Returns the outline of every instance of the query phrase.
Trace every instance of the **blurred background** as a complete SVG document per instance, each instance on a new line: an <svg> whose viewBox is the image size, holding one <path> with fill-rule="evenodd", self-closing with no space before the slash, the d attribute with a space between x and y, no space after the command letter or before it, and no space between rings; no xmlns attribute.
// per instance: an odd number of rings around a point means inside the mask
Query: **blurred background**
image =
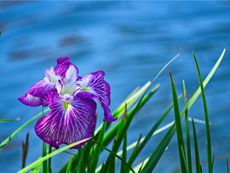
<svg viewBox="0 0 230 173"><path fill-rule="evenodd" d="M180 53L180 57L160 76L156 82L161 84L160 90L148 105L136 116L131 127L128 138L129 144L137 139L140 134L145 135L151 126L172 101L168 71L173 73L178 89L178 93L182 93L181 87L183 78L186 82L189 96L194 92L198 85L196 73L191 51L195 51L198 58L203 76L207 74L218 58L224 48L228 49L224 60L211 82L206 89L212 132L213 147L215 155L215 172L225 172L225 159L230 159L230 89L230 53L230 3L226 1L210 2L139 2L135 1L119 2L36 2L10 2L0 2L0 30L3 32L0 41L0 118L9 118L22 117L20 121L0 124L0 137L1 141L28 119L41 111L41 108L31 108L21 104L17 98L25 93L29 87L43 77L45 69L56 64L56 58L63 56L69 56L74 63L79 67L81 75L98 70L104 70L106 74L106 80L110 83L112 90L112 100L111 109L114 110L127 96L135 88L154 78L157 73L171 58ZM13 139L7 147L0 151L0 168L6 172L15 172L21 168L21 143L28 131L30 135L30 147L27 164L38 158L42 151L41 140L34 134L33 124ZM157 167L158 173L178 172L179 165L175 136ZM200 145L203 153L202 161L206 164L204 125L197 124ZM151 144L144 150L136 163L145 158L159 142L162 136L161 134L152 138ZM190 116L203 119L203 112L200 98L190 111ZM64 153L53 159L54 171L58 169L70 156ZM101 109L99 109L98 125L102 119ZM172 113L165 123L174 119Z"/></svg>

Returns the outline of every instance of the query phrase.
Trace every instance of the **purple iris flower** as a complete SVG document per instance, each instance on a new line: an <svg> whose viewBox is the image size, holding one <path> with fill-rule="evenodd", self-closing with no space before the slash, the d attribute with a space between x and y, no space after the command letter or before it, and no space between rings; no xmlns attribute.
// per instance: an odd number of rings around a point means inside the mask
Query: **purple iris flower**
<svg viewBox="0 0 230 173"><path fill-rule="evenodd" d="M53 147L58 148L62 144L68 144L88 138L93 136L96 124L96 104L94 100L97 99L104 111L104 121L109 122L115 121L117 118L112 117L109 106L110 104L110 86L104 79L105 72L101 71L93 72L82 77L78 76L79 69L75 65L71 63L69 57L66 57L57 59L57 67L46 70L44 78L31 87L25 95L19 98L22 103L29 106L50 106L50 112L46 115L39 119L35 127L36 134L44 141L52 145ZM79 148L79 145L73 148Z"/></svg>

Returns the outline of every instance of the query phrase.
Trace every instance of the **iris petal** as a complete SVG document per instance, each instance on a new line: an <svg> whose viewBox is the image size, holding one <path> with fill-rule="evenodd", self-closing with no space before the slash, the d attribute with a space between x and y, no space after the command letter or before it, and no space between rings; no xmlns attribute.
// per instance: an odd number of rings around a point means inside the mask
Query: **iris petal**
<svg viewBox="0 0 230 173"><path fill-rule="evenodd" d="M47 95L50 91L55 90L55 89L54 85L51 84L45 80L41 80L38 82L29 89L28 93L36 97L38 97L42 98Z"/></svg>
<svg viewBox="0 0 230 173"><path fill-rule="evenodd" d="M66 73L69 68L70 65L73 65L75 68L78 75L78 70L79 72L78 68L71 63L69 57L61 57L57 59L57 65L54 70L56 74L57 75L61 75L59 76L65 77Z"/></svg>
<svg viewBox="0 0 230 173"><path fill-rule="evenodd" d="M109 109L110 101L110 87L108 83L104 80L104 75L106 74L102 71L96 71L98 72L91 73L85 76L80 80L78 82L79 86L80 84L81 91L76 94L80 96L80 97L87 98L97 98L99 101L104 111L104 121L111 122L117 120L111 114L110 107Z"/></svg>
<svg viewBox="0 0 230 173"><path fill-rule="evenodd" d="M68 57L64 57L66 58L59 58L57 61L57 65L54 70L53 68L52 68L46 71L46 77L38 82L34 85L31 87L27 93L30 95L25 95L19 98L20 101L24 104L31 106L38 106L42 105L44 106L48 106L49 100L47 100L47 95L51 92L57 89L58 89L59 93L62 88L66 90L64 91L71 94L76 90L76 84L75 82L77 78L78 71L77 67L73 65L70 61ZM35 103L35 99L33 97L33 102L31 102L32 100L31 101L32 96L36 97L36 101L38 102L39 98L40 98L42 103L41 104L39 103ZM63 81L64 83L63 87L60 85L59 81Z"/></svg>
<svg viewBox="0 0 230 173"><path fill-rule="evenodd" d="M96 104L93 100L87 99L82 99L76 96L69 104L64 104L63 100L59 97L58 99L54 100L50 106L51 110L49 114L41 118L37 123L35 127L35 130L37 134L41 139L50 144L54 147L58 148L62 144L69 144L92 136L95 128L96 122ZM79 148L83 144L73 147L74 148Z"/></svg>
<svg viewBox="0 0 230 173"><path fill-rule="evenodd" d="M77 72L76 68L72 65L71 64L66 72L64 79L61 82L61 89L59 86L58 90L61 95L63 95L68 94L73 95L73 94L76 90L77 89L76 86Z"/></svg>
<svg viewBox="0 0 230 173"><path fill-rule="evenodd" d="M24 104L30 106L38 106L42 105L42 101L41 98L37 97L35 97L27 93L28 94L24 94L26 95L20 97L19 100Z"/></svg>
<svg viewBox="0 0 230 173"><path fill-rule="evenodd" d="M48 95L46 94L48 94L54 90L55 90L54 86L50 84L50 83L43 79L44 80L41 80L31 87L25 95L19 98L20 101L24 104L30 106L39 106L41 105L46 106L48 105L47 101L48 100L44 98Z"/></svg>

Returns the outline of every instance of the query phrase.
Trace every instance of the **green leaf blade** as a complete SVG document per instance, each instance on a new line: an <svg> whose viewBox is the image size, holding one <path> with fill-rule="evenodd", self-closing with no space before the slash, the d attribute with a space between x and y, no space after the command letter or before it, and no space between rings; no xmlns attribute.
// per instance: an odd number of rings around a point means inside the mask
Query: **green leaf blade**
<svg viewBox="0 0 230 173"><path fill-rule="evenodd" d="M71 144L65 146L54 151L49 154L48 154L45 156L40 158L29 165L23 169L17 172L20 173L24 173L28 171L29 171L35 167L48 159L53 157L73 147L82 143L84 143L88 141L88 140L92 138L87 138L85 139L84 139L80 141L75 142Z"/></svg>
<svg viewBox="0 0 230 173"><path fill-rule="evenodd" d="M173 125L168 131L161 141L160 142L157 147L151 155L148 160L141 172L144 173L148 173L153 171L156 165L159 161L164 152L172 138L173 134L174 136L175 129L175 125ZM225 52L225 48L222 53L213 67L208 74L203 82L203 86L206 87L210 80L211 79L218 68L224 57ZM187 105L184 108L181 113L181 116L184 116L185 111L190 109L201 93L201 91L200 87L199 87L188 101Z"/></svg>
<svg viewBox="0 0 230 173"><path fill-rule="evenodd" d="M212 164L213 162L212 157L213 159L212 153L211 138L209 122L209 118L207 104L204 88L204 86L202 80L201 74L197 59L194 53L193 54L193 55L197 71L198 78L200 85L202 98L203 104L204 113L205 119L206 133L207 149L208 166L208 171L209 173L213 173L213 164Z"/></svg>
<svg viewBox="0 0 230 173"><path fill-rule="evenodd" d="M186 162L185 153L184 141L182 127L181 123L181 119L179 107L179 103L178 102L176 89L174 81L171 72L170 74L170 78L172 90L173 100L174 110L175 120L176 130L178 146L179 157L180 159L181 170L183 173L187 172L187 166Z"/></svg>
<svg viewBox="0 0 230 173"><path fill-rule="evenodd" d="M192 173L192 163L191 148L190 134L189 119L188 114L188 110L186 109L185 113L185 117L186 131L186 135L187 151L187 158L188 172L191 173ZM185 82L183 79L183 84L184 100L184 105L188 104L187 103L187 94Z"/></svg>
<svg viewBox="0 0 230 173"><path fill-rule="evenodd" d="M194 121L192 121L193 132L194 140L195 155L196 168L196 172L199 173L201 173L200 159L199 148L198 143L196 130Z"/></svg>

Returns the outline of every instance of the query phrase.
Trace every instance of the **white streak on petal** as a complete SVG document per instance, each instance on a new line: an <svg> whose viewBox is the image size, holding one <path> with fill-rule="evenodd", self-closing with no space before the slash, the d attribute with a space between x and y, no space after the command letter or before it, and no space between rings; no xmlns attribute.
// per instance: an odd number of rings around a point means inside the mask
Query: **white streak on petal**
<svg viewBox="0 0 230 173"><path fill-rule="evenodd" d="M50 84L55 85L57 84L60 79L61 81L61 77L60 76L55 74L53 67L49 68L51 69L46 70L45 76L47 77L43 78L50 83Z"/></svg>
<svg viewBox="0 0 230 173"><path fill-rule="evenodd" d="M62 85L61 91L59 92L61 95L70 94L68 95L73 95L73 94L76 90L76 84L77 76L77 72L76 68L72 65L70 65L66 73L66 75L62 82L63 82Z"/></svg>

